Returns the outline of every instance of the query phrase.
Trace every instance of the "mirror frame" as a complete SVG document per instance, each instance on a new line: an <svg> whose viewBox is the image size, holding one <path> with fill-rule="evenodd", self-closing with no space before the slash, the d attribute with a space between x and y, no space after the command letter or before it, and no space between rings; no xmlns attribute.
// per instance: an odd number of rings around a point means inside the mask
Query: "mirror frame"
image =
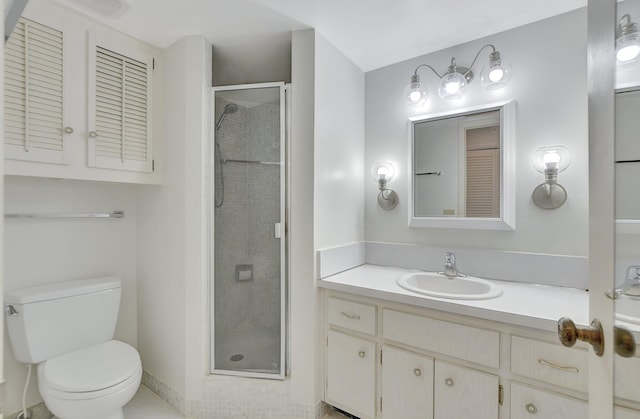
<svg viewBox="0 0 640 419"><path fill-rule="evenodd" d="M409 136L408 177L409 181L408 196L408 227L423 227L448 228L498 230L515 230L515 187L516 183L515 158L515 111L516 105L514 100L505 101L453 110L439 113L415 116L409 118ZM415 216L414 199L415 177L414 158L413 154L414 146L414 128L416 124L431 121L492 111L500 110L500 131L501 165L500 188L500 218L461 217L447 216Z"/></svg>

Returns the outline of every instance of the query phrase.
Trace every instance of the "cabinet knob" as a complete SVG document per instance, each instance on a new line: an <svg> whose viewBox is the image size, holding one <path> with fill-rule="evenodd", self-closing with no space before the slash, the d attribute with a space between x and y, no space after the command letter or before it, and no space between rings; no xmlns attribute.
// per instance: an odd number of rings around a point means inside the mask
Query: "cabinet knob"
<svg viewBox="0 0 640 419"><path fill-rule="evenodd" d="M68 126L64 128L64 133L69 134L73 134L74 130L72 127Z"/></svg>
<svg viewBox="0 0 640 419"><path fill-rule="evenodd" d="M90 138L96 138L98 137L98 133L95 131L90 131L88 135L89 135Z"/></svg>
<svg viewBox="0 0 640 419"><path fill-rule="evenodd" d="M525 407L526 411L531 414L535 414L537 413L537 409L535 405L531 403L527 403Z"/></svg>
<svg viewBox="0 0 640 419"><path fill-rule="evenodd" d="M414 372L415 375L419 377L420 375L421 377L421 370L419 368L415 368L413 372Z"/></svg>
<svg viewBox="0 0 640 419"><path fill-rule="evenodd" d="M446 386L451 387L455 386L454 385L454 381L450 378L447 378L445 381Z"/></svg>
<svg viewBox="0 0 640 419"><path fill-rule="evenodd" d="M364 358L366 354L365 355L365 351L359 351L358 354L360 358Z"/></svg>

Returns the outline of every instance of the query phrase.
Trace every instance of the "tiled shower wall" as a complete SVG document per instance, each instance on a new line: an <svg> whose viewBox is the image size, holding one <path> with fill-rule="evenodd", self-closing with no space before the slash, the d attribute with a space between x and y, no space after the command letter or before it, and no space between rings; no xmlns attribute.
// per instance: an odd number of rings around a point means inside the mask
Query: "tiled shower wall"
<svg viewBox="0 0 640 419"><path fill-rule="evenodd" d="M216 335L239 330L264 330L276 335L280 333L280 240L274 237L274 228L280 217L280 165L228 162L223 165L224 179L224 204L215 210L215 323ZM224 159L252 160L277 163L280 159L280 112L279 103L271 102L252 106L240 105L237 112L226 116L216 136ZM236 265L253 264L253 280L244 282L236 281ZM216 122L228 102L216 97Z"/></svg>

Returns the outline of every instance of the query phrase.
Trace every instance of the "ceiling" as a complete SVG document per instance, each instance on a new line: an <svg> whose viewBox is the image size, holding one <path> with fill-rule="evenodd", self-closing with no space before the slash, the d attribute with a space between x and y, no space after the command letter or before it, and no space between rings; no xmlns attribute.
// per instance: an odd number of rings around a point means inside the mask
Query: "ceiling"
<svg viewBox="0 0 640 419"><path fill-rule="evenodd" d="M314 28L365 72L569 11L586 6L588 0L333 0L131 0L131 8L118 19L110 19L87 13L101 22L159 47L165 47L186 35L205 35L214 45L227 40L307 28ZM57 0L81 11L74 0Z"/></svg>

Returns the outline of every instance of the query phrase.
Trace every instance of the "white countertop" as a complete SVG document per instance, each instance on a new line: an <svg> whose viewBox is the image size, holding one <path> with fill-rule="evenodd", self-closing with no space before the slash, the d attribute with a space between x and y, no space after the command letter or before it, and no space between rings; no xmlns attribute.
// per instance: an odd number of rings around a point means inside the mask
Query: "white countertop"
<svg viewBox="0 0 640 419"><path fill-rule="evenodd" d="M428 308L436 310L527 327L556 332L558 318L569 317L578 325L589 325L588 307L589 300L587 291L570 288L502 281L492 281L501 287L503 291L502 295L496 298L487 300L464 300L442 299L413 293L402 288L396 284L396 279L403 274L414 270L365 264L322 279L317 282L319 287L363 296Z"/></svg>

